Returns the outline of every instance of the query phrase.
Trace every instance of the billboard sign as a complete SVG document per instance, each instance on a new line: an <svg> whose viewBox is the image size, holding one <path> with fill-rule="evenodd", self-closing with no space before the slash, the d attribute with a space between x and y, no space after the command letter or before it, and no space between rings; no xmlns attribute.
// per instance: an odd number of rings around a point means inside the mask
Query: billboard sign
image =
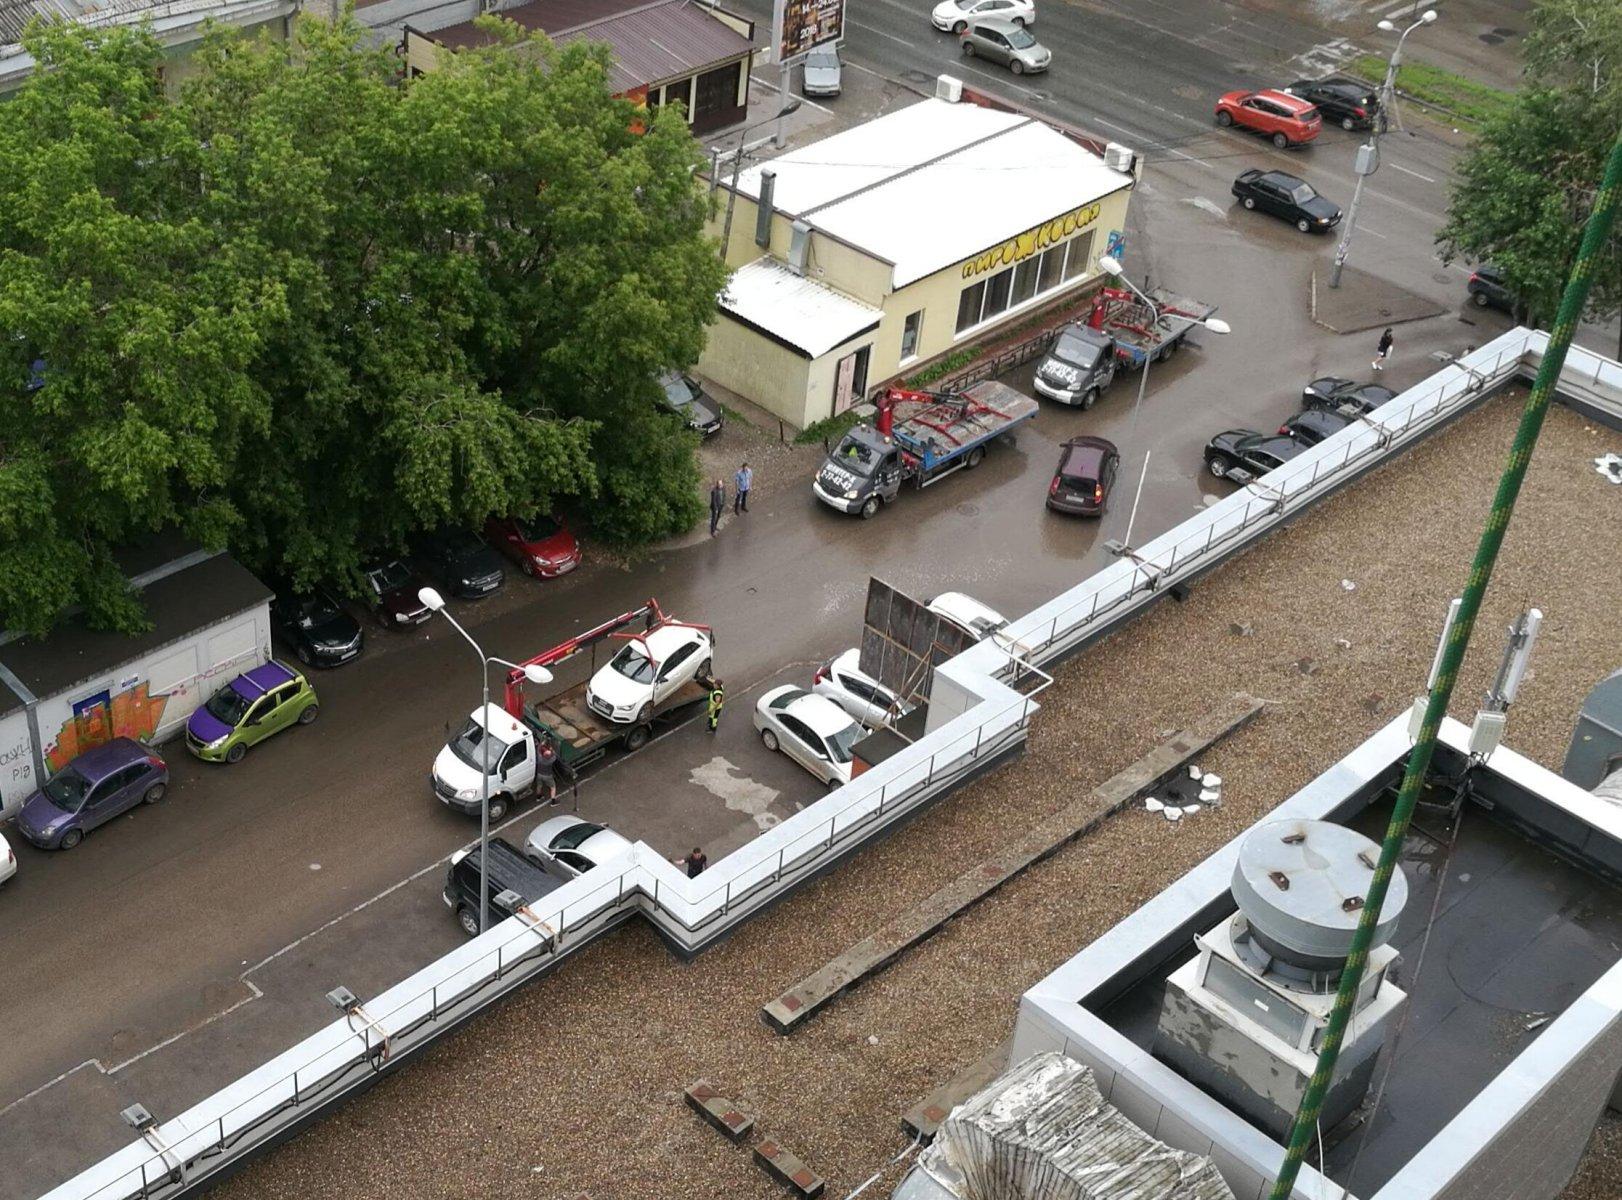
<svg viewBox="0 0 1622 1200"><path fill-rule="evenodd" d="M842 40L846 0L775 0L772 36L774 60L779 64L795 62L818 45L833 44Z"/></svg>

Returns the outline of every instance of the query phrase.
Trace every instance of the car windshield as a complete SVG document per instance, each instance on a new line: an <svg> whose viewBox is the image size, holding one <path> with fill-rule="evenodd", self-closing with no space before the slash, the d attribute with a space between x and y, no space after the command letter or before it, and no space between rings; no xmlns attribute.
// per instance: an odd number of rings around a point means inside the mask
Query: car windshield
<svg viewBox="0 0 1622 1200"><path fill-rule="evenodd" d="M820 47L809 52L805 60L805 67L810 68L834 68L839 66L839 60L836 51L828 47Z"/></svg>
<svg viewBox="0 0 1622 1200"><path fill-rule="evenodd" d="M1291 199L1298 205L1305 204L1315 198L1317 194L1311 186L1305 183L1300 183L1290 190Z"/></svg>
<svg viewBox="0 0 1622 1200"><path fill-rule="evenodd" d="M1029 31L1022 27L1017 27L1004 33L1013 48L1018 49L1024 49L1036 46L1037 42L1034 36Z"/></svg>
<svg viewBox="0 0 1622 1200"><path fill-rule="evenodd" d="M648 656L640 644L630 644L623 648L613 659L610 665L619 673L634 682L642 684L653 683L656 665Z"/></svg>
<svg viewBox="0 0 1622 1200"><path fill-rule="evenodd" d="M1095 365L1101 348L1095 343L1074 333L1066 332L1061 334L1053 350L1053 355L1061 361L1083 368L1089 368Z"/></svg>
<svg viewBox="0 0 1622 1200"><path fill-rule="evenodd" d="M549 517L540 516L532 518L515 521L519 533L524 540L531 542L543 541L557 534L560 530L559 524Z"/></svg>
<svg viewBox="0 0 1622 1200"><path fill-rule="evenodd" d="M602 826L583 821L564 830L552 839L551 850L576 850L587 840L603 830Z"/></svg>
<svg viewBox="0 0 1622 1200"><path fill-rule="evenodd" d="M876 448L868 444L854 433L848 433L835 450L834 457L838 464L848 470L861 475L870 474L876 467L879 456Z"/></svg>
<svg viewBox="0 0 1622 1200"><path fill-rule="evenodd" d="M301 628L308 629L337 619L342 615L336 605L326 597L317 596L301 599L299 603L297 624Z"/></svg>
<svg viewBox="0 0 1622 1200"><path fill-rule="evenodd" d="M225 724L233 727L239 724L253 702L237 691L234 685L228 685L215 693L206 704L207 712Z"/></svg>
<svg viewBox="0 0 1622 1200"><path fill-rule="evenodd" d="M485 747L487 732L478 721L470 718L450 745L452 752L463 764L483 773L487 754L492 767L499 763L509 746L497 738L489 738L489 748Z"/></svg>
<svg viewBox="0 0 1622 1200"><path fill-rule="evenodd" d="M852 749L862 728L857 724L853 723L838 731L827 735L825 739L835 762L848 763L852 758Z"/></svg>
<svg viewBox="0 0 1622 1200"><path fill-rule="evenodd" d="M57 808L73 813L82 803L89 788L88 780L70 768L59 772L46 782L43 789L44 793Z"/></svg>
<svg viewBox="0 0 1622 1200"><path fill-rule="evenodd" d="M694 398L692 391L683 377L679 375L672 375L663 379L662 383L667 401L671 406L679 409L688 406Z"/></svg>
<svg viewBox="0 0 1622 1200"><path fill-rule="evenodd" d="M375 591L380 594L407 586L410 580L409 572L402 562L395 560L369 572L368 578Z"/></svg>

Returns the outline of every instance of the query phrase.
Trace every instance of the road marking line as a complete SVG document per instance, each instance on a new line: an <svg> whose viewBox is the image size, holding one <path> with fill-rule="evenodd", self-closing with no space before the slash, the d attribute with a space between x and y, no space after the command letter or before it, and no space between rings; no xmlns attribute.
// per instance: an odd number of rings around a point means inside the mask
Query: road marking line
<svg viewBox="0 0 1622 1200"><path fill-rule="evenodd" d="M1360 232L1367 233L1382 240L1389 240L1386 235L1372 229L1365 224L1360 224L1357 228L1356 232Z"/></svg>
<svg viewBox="0 0 1622 1200"><path fill-rule="evenodd" d="M1385 16L1396 10L1404 7L1417 8L1418 4L1413 0L1396 0L1381 7L1376 7L1380 0L1375 0L1375 3L1368 6L1369 10L1380 16Z"/></svg>
<svg viewBox="0 0 1622 1200"><path fill-rule="evenodd" d="M1209 168L1210 164L1205 161L1166 145L1151 140L1142 148L1145 154L1160 152L1168 153ZM1140 133L1101 117L1089 118L1093 123L1113 129L1137 140L1142 136Z"/></svg>
<svg viewBox="0 0 1622 1200"><path fill-rule="evenodd" d="M1412 170L1394 162L1389 164L1393 169L1405 173L1429 183L1435 183L1438 181L1433 178Z"/></svg>

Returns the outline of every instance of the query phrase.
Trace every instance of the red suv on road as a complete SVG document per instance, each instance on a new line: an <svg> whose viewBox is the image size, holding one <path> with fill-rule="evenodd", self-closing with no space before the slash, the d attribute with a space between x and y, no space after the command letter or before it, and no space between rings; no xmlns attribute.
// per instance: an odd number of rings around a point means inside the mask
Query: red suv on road
<svg viewBox="0 0 1622 1200"><path fill-rule="evenodd" d="M1321 129L1322 121L1319 111L1311 102L1274 88L1254 92L1236 91L1222 95L1216 106L1216 122L1223 127L1235 125L1269 136L1275 145L1281 149L1311 141L1317 137Z"/></svg>

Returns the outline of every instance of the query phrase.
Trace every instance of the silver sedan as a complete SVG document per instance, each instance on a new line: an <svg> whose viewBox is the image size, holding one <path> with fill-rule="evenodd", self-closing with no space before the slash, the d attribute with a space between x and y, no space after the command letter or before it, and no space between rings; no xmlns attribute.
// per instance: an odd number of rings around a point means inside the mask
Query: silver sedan
<svg viewBox="0 0 1622 1200"><path fill-rule="evenodd" d="M1005 18L987 18L975 22L962 35L962 51L965 57L980 57L1008 67L1015 75L1043 72L1049 68L1052 55L1025 27Z"/></svg>

